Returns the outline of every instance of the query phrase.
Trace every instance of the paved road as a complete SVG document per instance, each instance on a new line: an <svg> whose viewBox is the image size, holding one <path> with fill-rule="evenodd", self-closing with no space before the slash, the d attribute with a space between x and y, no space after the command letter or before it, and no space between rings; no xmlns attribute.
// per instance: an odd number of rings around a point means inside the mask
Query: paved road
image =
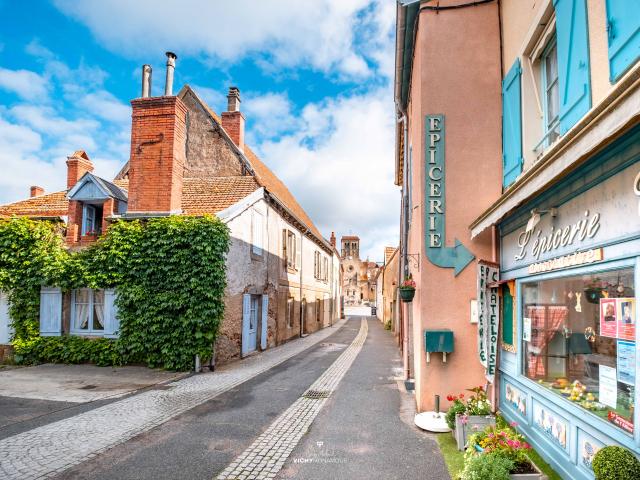
<svg viewBox="0 0 640 480"><path fill-rule="evenodd" d="M254 361L255 365L273 363L268 369L241 383L161 422L118 444L71 467L64 467L56 479L206 479L223 478L378 479L449 479L445 466L434 441L411 425L411 413L401 420L403 408L411 408L413 401L408 394L399 392L396 376L401 362L392 336L374 318L353 317L341 328L314 344L311 340L317 333L297 342L306 342L307 348L275 364L267 355ZM130 415L123 413L112 420L112 429L117 430L120 422L132 420ZM127 399L134 408L136 395ZM74 416L63 422L74 421Z"/></svg>

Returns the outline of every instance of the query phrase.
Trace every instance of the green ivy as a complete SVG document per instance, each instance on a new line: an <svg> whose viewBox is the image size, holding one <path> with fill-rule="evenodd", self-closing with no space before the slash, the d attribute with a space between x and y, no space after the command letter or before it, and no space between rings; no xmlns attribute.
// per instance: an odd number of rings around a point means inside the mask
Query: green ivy
<svg viewBox="0 0 640 480"><path fill-rule="evenodd" d="M24 363L51 362L112 364L139 363L174 370L189 370L197 353L204 361L211 357L212 346L224 314L225 260L229 242L228 228L215 217L169 216L155 219L115 222L98 242L87 249L72 253L65 249L58 227L52 223L19 218L0 220L0 289L7 291L15 333L13 342L18 359ZM39 297L42 285L60 287L65 291L80 287L116 288L120 335L118 340L99 339L95 340L77 337L39 337Z"/></svg>

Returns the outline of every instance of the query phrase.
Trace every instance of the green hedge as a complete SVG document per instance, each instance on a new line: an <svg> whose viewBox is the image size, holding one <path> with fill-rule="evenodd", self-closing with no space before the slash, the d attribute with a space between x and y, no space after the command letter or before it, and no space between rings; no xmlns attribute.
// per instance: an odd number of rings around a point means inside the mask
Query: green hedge
<svg viewBox="0 0 640 480"><path fill-rule="evenodd" d="M65 249L58 226L54 223L20 218L0 221L0 289L8 292L10 311L15 331L14 342L17 359L23 363L52 362L80 363L89 362L105 365L139 363L175 370L189 370L197 353L205 361L211 356L211 348L224 314L225 260L229 242L228 228L220 221L211 216L197 217L171 216L156 219L115 222L98 242L87 249L73 253ZM116 289L120 333L119 340L97 340L74 337L38 337L40 286L57 286L66 291L82 287Z"/></svg>

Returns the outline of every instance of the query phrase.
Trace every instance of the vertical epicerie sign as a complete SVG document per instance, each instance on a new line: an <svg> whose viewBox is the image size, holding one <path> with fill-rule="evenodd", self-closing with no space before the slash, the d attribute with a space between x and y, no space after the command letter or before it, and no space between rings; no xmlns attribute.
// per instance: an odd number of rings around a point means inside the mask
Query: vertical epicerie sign
<svg viewBox="0 0 640 480"><path fill-rule="evenodd" d="M427 248L443 248L444 230L444 215L445 201L444 188L445 184L444 155L444 115L431 115L426 117L426 139L427 147L426 170L426 192L427 196L426 209L427 214L426 231Z"/></svg>

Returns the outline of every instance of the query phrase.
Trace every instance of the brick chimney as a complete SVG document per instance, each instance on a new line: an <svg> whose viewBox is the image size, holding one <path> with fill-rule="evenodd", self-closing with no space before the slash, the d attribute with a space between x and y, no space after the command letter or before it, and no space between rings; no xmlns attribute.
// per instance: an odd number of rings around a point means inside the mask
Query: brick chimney
<svg viewBox="0 0 640 480"><path fill-rule="evenodd" d="M85 151L80 150L73 153L67 160L67 189L71 189L85 173L92 172L94 168L92 163Z"/></svg>
<svg viewBox="0 0 640 480"><path fill-rule="evenodd" d="M39 186L31 186L30 189L30 197L32 198L34 197L43 195L45 192L44 188Z"/></svg>
<svg viewBox="0 0 640 480"><path fill-rule="evenodd" d="M186 160L186 121L187 107L177 96L163 96L161 97L145 97L132 100L132 121L127 214L156 214L181 213L184 164ZM172 65L168 65L172 78L175 55L171 54Z"/></svg>
<svg viewBox="0 0 640 480"><path fill-rule="evenodd" d="M336 240L335 233L333 232L331 232L330 242L333 247L336 247Z"/></svg>
<svg viewBox="0 0 640 480"><path fill-rule="evenodd" d="M224 129L236 145L242 151L244 151L244 142L245 120L244 116L240 111L240 93L238 88L231 86L227 95L228 103L228 108L226 112L222 112L222 125Z"/></svg>

